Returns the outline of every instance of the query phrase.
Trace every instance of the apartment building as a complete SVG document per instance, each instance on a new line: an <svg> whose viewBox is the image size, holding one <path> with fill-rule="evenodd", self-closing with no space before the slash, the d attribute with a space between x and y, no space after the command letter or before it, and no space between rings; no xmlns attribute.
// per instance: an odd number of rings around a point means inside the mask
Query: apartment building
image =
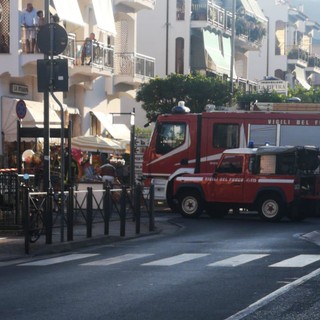
<svg viewBox="0 0 320 320"><path fill-rule="evenodd" d="M38 47L31 49L26 37L32 33L37 33L42 26L27 27L23 24L22 17L27 4L31 2L36 11L43 11L45 18L49 13L52 19L65 28L68 38L67 48L57 58L67 59L68 67L68 91L54 93L62 104L63 109L50 97L49 106L50 127L61 127L61 112L64 112L65 127L71 119L73 126L72 136L104 134L116 139L130 139L130 119L128 115L137 104L135 100L135 93L140 84L154 77L155 58L137 50L137 13L142 10L154 10L156 0L50 0L49 12L46 12L46 0L0 0L0 103L2 140L0 144L0 153L5 158L16 149L17 133L17 119L23 127L43 127L43 93L38 92L37 60L44 59L44 55ZM91 46L88 53L84 56L82 49L85 40L91 33L95 33L95 40L90 42ZM27 111L24 117L19 116L16 105L21 99L25 103ZM145 118L141 108L136 108L136 125L143 125ZM40 139L25 140L26 146L34 148ZM59 21L55 20L58 15Z"/></svg>
<svg viewBox="0 0 320 320"><path fill-rule="evenodd" d="M157 62L156 69L156 75L162 76L172 73L180 73L185 74L196 71L211 76L231 78L246 91L250 91L256 89L256 83L249 80L248 73L248 51L260 51L263 38L266 34L267 20L256 0L243 0L239 1L225 0L165 0L156 2L155 10L139 12L138 27L138 33L144 41L138 41L138 48L147 54L155 57ZM232 33L233 13L237 17L236 22L233 49ZM150 28L156 31L157 36L149 32Z"/></svg>
<svg viewBox="0 0 320 320"><path fill-rule="evenodd" d="M268 20L268 36L263 40L261 48L259 52L250 52L248 58L250 62L248 69L248 75L250 79L257 80L261 79L265 76L274 77L288 81L289 86L293 87L297 84L301 85L306 89L310 89L310 87L319 85L320 66L319 29L320 25L308 17L304 10L303 6L293 7L290 0L277 0L273 1L267 0L258 0L259 4Z"/></svg>
<svg viewBox="0 0 320 320"><path fill-rule="evenodd" d="M307 89L319 83L319 24L311 20L303 11L303 6L294 7L289 0L184 0L177 0L171 1L165 0L157 3L153 11L144 11L139 13L138 26L138 33L144 41L138 43L138 48L147 54L155 57L157 62L156 74L162 76L172 73L188 73L194 71L198 71L204 74L232 78L246 92L256 90L259 86L258 82L266 78L278 78L293 86L298 82ZM232 30L233 13L235 13L235 24L234 47L233 53ZM149 32L150 29L156 30L157 36Z"/></svg>

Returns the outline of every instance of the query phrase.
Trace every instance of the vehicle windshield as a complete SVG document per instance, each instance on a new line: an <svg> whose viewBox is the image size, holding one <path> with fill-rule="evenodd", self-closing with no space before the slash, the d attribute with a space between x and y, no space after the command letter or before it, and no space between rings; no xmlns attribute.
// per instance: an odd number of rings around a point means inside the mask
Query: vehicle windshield
<svg viewBox="0 0 320 320"><path fill-rule="evenodd" d="M186 123L179 123L165 122L167 123L162 123L157 126L156 153L161 154L165 154L178 147L184 143L186 136Z"/></svg>

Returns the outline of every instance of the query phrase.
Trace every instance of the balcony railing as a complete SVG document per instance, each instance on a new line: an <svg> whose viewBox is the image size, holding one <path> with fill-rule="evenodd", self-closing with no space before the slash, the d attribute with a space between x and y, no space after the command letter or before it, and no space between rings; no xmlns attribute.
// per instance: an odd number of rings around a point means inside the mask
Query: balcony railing
<svg viewBox="0 0 320 320"><path fill-rule="evenodd" d="M305 65L305 67L307 66L309 58L309 53L306 51L296 46L288 46L287 49L287 57L289 61L290 59L292 63L293 62L298 63L299 62Z"/></svg>
<svg viewBox="0 0 320 320"><path fill-rule="evenodd" d="M315 54L311 56L309 56L308 65L309 68L320 68L320 56Z"/></svg>
<svg viewBox="0 0 320 320"><path fill-rule="evenodd" d="M83 41L81 42L77 41L77 65L87 65L103 70L113 70L114 66L114 48L106 43L95 41L88 42L87 46L84 46Z"/></svg>
<svg viewBox="0 0 320 320"><path fill-rule="evenodd" d="M76 39L76 35L72 33L69 33L68 36L68 41L66 49L59 55L61 58L65 58L69 60L73 65L74 63L75 65L77 56Z"/></svg>
<svg viewBox="0 0 320 320"><path fill-rule="evenodd" d="M154 77L155 71L155 59L151 57L145 56L140 54L128 53L115 53L115 57L116 61L115 66L115 75L141 76L150 77L150 78Z"/></svg>

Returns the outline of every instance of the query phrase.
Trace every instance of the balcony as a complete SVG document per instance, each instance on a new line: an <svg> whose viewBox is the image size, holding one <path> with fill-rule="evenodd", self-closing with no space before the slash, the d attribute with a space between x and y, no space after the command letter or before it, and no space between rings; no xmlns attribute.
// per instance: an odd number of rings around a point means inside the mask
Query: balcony
<svg viewBox="0 0 320 320"><path fill-rule="evenodd" d="M191 13L192 27L204 27L209 25L230 35L232 30L232 13L217 5L208 0L198 3L192 2L191 7L192 15Z"/></svg>
<svg viewBox="0 0 320 320"><path fill-rule="evenodd" d="M288 64L297 65L301 67L306 68L308 65L309 57L309 53L306 51L296 46L288 46L287 49L287 62Z"/></svg>
<svg viewBox="0 0 320 320"><path fill-rule="evenodd" d="M155 58L145 56L140 54L130 53L115 53L115 67L114 71L115 75L115 79L114 84L126 84L132 86L138 86L143 82L149 79L154 77L155 73Z"/></svg>
<svg viewBox="0 0 320 320"><path fill-rule="evenodd" d="M308 65L306 69L305 69L307 72L320 74L320 56L315 54L311 56L310 55L308 61Z"/></svg>
<svg viewBox="0 0 320 320"><path fill-rule="evenodd" d="M154 10L156 0L114 0L114 6L119 6L123 5L130 8L133 12L137 12L143 9L147 9ZM160 0L162 1L164 0Z"/></svg>
<svg viewBox="0 0 320 320"><path fill-rule="evenodd" d="M114 72L114 48L111 46L101 42L93 41L87 51L83 47L83 41L73 41L66 49L60 56L65 58L69 60L69 67L70 65L69 74L71 83L74 84L82 82L90 81L97 77L102 76L111 77Z"/></svg>

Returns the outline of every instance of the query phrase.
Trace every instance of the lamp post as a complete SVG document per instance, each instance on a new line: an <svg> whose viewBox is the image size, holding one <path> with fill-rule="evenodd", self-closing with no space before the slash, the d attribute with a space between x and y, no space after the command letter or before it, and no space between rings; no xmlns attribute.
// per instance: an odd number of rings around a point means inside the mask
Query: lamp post
<svg viewBox="0 0 320 320"><path fill-rule="evenodd" d="M231 40L231 52L230 71L230 86L229 107L232 107L232 103L234 91L234 86L233 82L234 72L233 73L234 68L234 64L235 46L235 18L236 4L236 0L232 0L232 21Z"/></svg>

